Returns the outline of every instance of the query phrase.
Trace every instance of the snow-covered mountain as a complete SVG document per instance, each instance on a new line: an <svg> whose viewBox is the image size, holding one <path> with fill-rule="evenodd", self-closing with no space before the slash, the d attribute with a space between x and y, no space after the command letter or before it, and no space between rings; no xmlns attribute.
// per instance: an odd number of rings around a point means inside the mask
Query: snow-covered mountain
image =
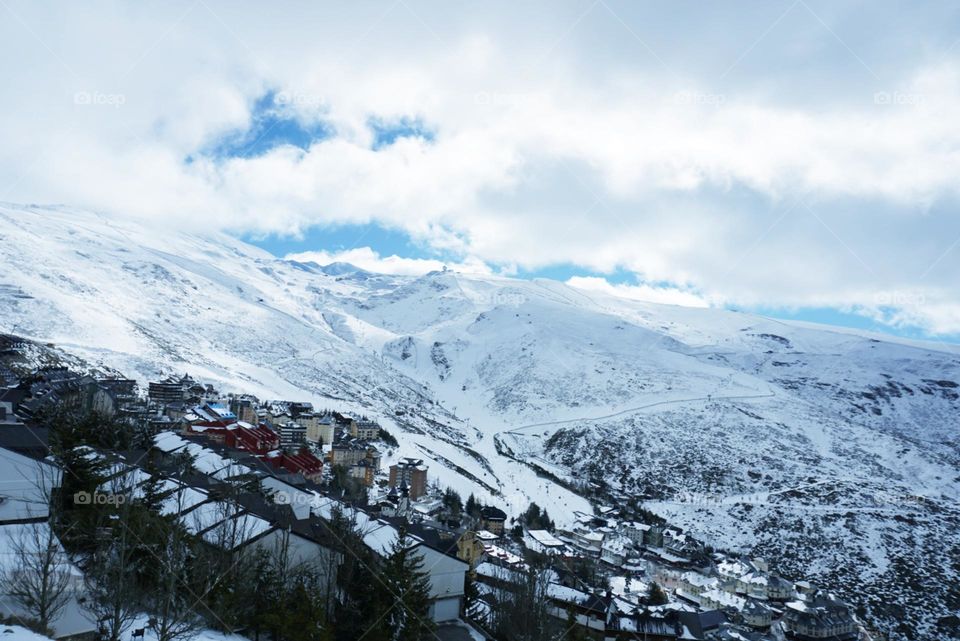
<svg viewBox="0 0 960 641"><path fill-rule="evenodd" d="M822 579L882 621L914 621L923 630L960 608L960 439L960 349L794 323L714 309L693 309L629 301L543 280L526 281L442 271L415 278L375 274L342 263L324 266L284 261L224 234L195 235L150 228L64 208L0 206L0 330L55 343L70 352L145 380L180 371L269 398L298 398L375 416L403 438L396 455L416 455L430 459L430 476L518 512L534 499L562 523L571 510L589 507L581 492L621 500L644 496L645 505L717 546L762 553L785 573Z"/></svg>

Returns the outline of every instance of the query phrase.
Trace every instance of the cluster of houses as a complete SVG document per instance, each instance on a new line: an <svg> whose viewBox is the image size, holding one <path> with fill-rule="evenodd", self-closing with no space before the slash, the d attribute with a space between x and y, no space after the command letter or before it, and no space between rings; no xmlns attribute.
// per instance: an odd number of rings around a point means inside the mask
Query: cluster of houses
<svg viewBox="0 0 960 641"><path fill-rule="evenodd" d="M20 385L0 390L0 422L27 419L40 415L44 409L58 406L87 411L94 411L107 416L130 416L139 411L142 406L138 401L136 381L131 379L108 377L96 378L88 374L80 374L66 367L50 367L39 371L36 376Z"/></svg>
<svg viewBox="0 0 960 641"><path fill-rule="evenodd" d="M428 481L428 467L421 458L401 458L381 472L382 429L376 422L331 411L316 411L310 403L262 401L250 395L224 394L185 375L148 384L146 399L138 395L136 384L125 379L97 379L63 370L39 371L29 384L0 389L0 449L0 455L18 458L15 473L0 463L0 476L15 474L22 480L24 466L39 465L47 454L35 444L44 438L42 427L30 423L44 404L58 402L119 417L136 416L150 424L153 448L147 451L91 451L111 464L113 484L120 478L137 490L154 474L162 475L164 513L176 516L195 536L226 549L276 548L281 539L294 560L323 559L330 586L336 584L337 553L327 526L334 510L349 515L362 532L363 543L380 556L390 551L401 524L409 530L430 574L431 616L437 622L468 620L482 630L505 593L518 588L526 578L532 554L547 561L545 597L548 611L560 620L574 619L591 639L669 641L684 639L769 641L850 641L864 637L849 605L805 583L794 583L770 571L762 560L746 560L711 551L689 534L663 523L641 523L621 516L616 508L598 507L594 513L574 513L557 529L510 528L511 518L496 505L480 505L474 514L454 513ZM362 508L331 495L327 483L336 467L369 491L370 500ZM585 559L601 569L590 585L572 568ZM464 602L466 581L474 581L478 598L468 604ZM23 515L9 516L0 500L0 530ZM78 624L61 627L74 635Z"/></svg>
<svg viewBox="0 0 960 641"><path fill-rule="evenodd" d="M213 386L199 383L187 375L148 384L148 399L152 410L155 429L174 429L188 436L201 436L232 449L242 450L257 455L277 468L293 474L300 474L312 481L321 481L325 464L343 469L349 478L356 479L363 487L372 488L377 481L381 465L381 452L377 445L382 433L380 424L365 417L357 418L334 411L315 411L311 403L284 401L261 402L256 397L248 395L220 395Z"/></svg>
<svg viewBox="0 0 960 641"><path fill-rule="evenodd" d="M598 507L595 514L575 513L572 524L553 531L524 529L522 541L509 541L483 530L464 535L460 557L468 562L480 589L482 602L473 614L481 620L491 612L504 591L523 584L528 568L525 551L533 551L550 559L546 594L550 613L565 620L572 614L593 639L644 639L652 641L671 641L685 639L762 641L789 639L797 641L851 641L867 638L849 605L806 582L794 583L770 571L763 560L738 558L707 550L700 541L666 524L646 524L618 518L615 508ZM602 578L591 585L576 576L572 568L585 557L599 564ZM660 597L654 596L653 584L659 587Z"/></svg>

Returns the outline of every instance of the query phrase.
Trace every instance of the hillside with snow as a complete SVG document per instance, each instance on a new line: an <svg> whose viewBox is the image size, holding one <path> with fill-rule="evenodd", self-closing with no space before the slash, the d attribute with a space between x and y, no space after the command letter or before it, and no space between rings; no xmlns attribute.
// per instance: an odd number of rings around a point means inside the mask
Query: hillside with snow
<svg viewBox="0 0 960 641"><path fill-rule="evenodd" d="M642 303L579 290L557 282L438 272L415 277L374 274L348 265L287 262L224 234L195 235L153 229L66 208L0 206L0 330L52 343L84 359L146 380L177 371L266 398L300 399L373 416L402 438L397 455L428 458L431 478L497 503L515 515L534 499L562 523L573 509L590 509L584 493L599 500L643 499L645 506L719 547L762 554L784 572L821 579L880 620L912 619L923 630L960 608L960 438L960 350L955 346L922 343L783 322L747 314Z"/></svg>

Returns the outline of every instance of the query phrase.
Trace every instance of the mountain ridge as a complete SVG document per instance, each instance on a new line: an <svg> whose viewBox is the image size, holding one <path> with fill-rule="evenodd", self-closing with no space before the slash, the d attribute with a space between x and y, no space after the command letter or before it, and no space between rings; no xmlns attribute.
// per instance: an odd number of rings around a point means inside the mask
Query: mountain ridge
<svg viewBox="0 0 960 641"><path fill-rule="evenodd" d="M532 500L548 508L559 524L595 500L643 499L644 505L718 546L767 556L787 570L839 585L846 597L881 618L920 616L932 603L940 613L960 605L957 589L942 579L926 601L896 581L921 583L943 571L937 559L959 558L957 496L960 489L960 353L954 347L798 324L725 310L659 305L578 290L562 283L440 271L412 277L306 265L281 259L220 232L201 235L155 229L72 209L0 205L0 330L54 343L84 358L147 381L174 370L268 398L298 398L375 416L404 437L395 455L427 457L432 477L465 493L472 491L516 515Z"/></svg>

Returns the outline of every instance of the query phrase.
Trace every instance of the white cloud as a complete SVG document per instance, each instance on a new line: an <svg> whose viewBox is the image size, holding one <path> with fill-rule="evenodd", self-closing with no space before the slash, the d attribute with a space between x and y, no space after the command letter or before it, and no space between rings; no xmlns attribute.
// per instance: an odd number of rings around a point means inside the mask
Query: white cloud
<svg viewBox="0 0 960 641"><path fill-rule="evenodd" d="M601 277L572 277L565 282L570 286L589 291L602 293L622 298L647 302L694 307L709 307L710 303L701 296L693 292L671 287L640 285L613 284Z"/></svg>
<svg viewBox="0 0 960 641"><path fill-rule="evenodd" d="M286 260L302 262L312 262L322 265L339 262L352 264L370 272L397 275L420 275L447 268L462 272L486 274L492 273L490 268L478 259L471 259L461 262L445 262L433 259L407 258L394 255L382 256L370 247L359 247L337 252L311 251L288 254Z"/></svg>
<svg viewBox="0 0 960 641"><path fill-rule="evenodd" d="M496 266L534 269L564 262L602 273L625 269L647 282L689 283L707 300L768 307L815 305L869 309L882 291L936 290L926 305L900 304L890 322L913 322L937 332L958 332L956 281L960 280L960 249L950 249L960 230L955 212L960 184L960 50L908 51L898 44L923 35L925 43L954 42L946 9L925 6L903 22L894 7L878 6L869 17L842 2L815 8L832 33L800 5L766 31L783 10L764 5L705 11L699 3L677 12L649 10L635 3L484 4L475 8L412 0L399 6L302 4L272 15L244 3L208 1L156 5L64 4L52 13L31 2L8 2L10 19L0 24L0 66L6 97L0 108L0 200L65 203L190 228L290 234L314 225L378 223L409 234L426 247ZM212 160L200 153L225 135L249 126L253 104L270 90L284 92L283 109L305 121L326 121L336 134L304 151L288 147L251 159ZM434 143L409 138L374 153L369 118L419 117L436 133ZM367 257L375 265L392 258Z"/></svg>

